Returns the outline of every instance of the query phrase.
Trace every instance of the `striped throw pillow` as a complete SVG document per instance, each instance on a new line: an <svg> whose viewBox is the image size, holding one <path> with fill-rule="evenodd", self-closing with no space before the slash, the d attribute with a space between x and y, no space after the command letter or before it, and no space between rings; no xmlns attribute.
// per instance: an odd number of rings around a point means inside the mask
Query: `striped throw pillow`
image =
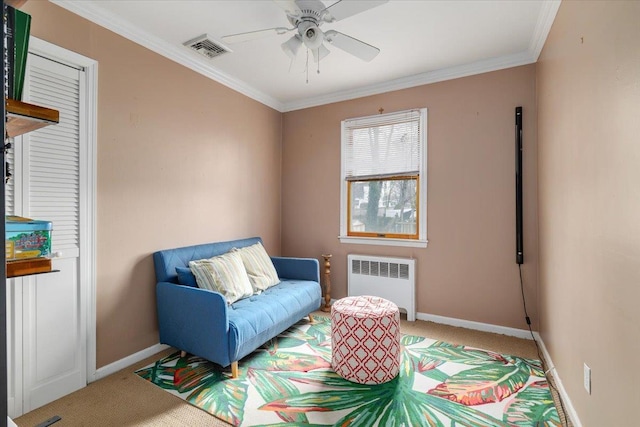
<svg viewBox="0 0 640 427"><path fill-rule="evenodd" d="M279 283L280 281L272 261L262 244L259 242L253 245L241 248L235 248L231 251L239 254L243 263L254 291L256 293L263 291L270 287Z"/></svg>
<svg viewBox="0 0 640 427"><path fill-rule="evenodd" d="M208 259L197 260L189 262L189 266L195 277L199 287L221 293L227 300L229 305L240 299L253 295L253 290L241 258L237 253L229 252L228 253Z"/></svg>

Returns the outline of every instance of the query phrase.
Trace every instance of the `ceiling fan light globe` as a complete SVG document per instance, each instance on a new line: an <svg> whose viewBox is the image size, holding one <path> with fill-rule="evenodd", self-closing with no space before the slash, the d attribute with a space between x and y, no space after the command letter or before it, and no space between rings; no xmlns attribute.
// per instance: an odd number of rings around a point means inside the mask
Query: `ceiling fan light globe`
<svg viewBox="0 0 640 427"><path fill-rule="evenodd" d="M304 43L307 48L313 50L317 49L321 46L324 39L324 33L316 26L314 25L309 27L304 31L303 36Z"/></svg>

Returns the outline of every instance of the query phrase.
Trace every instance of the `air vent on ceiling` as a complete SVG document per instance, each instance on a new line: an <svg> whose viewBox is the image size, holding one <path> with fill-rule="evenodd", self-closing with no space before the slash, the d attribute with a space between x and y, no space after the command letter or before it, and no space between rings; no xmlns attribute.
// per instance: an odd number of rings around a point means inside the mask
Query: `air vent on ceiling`
<svg viewBox="0 0 640 427"><path fill-rule="evenodd" d="M220 43L210 39L206 33L200 36L188 41L182 44L188 47L206 57L211 59L232 51Z"/></svg>

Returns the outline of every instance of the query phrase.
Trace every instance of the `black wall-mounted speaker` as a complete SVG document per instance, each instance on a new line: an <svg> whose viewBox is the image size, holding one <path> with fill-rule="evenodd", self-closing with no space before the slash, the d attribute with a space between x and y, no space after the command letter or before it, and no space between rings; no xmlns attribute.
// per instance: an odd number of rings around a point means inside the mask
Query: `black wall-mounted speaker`
<svg viewBox="0 0 640 427"><path fill-rule="evenodd" d="M515 150L516 158L515 173L516 195L516 260L517 264L523 264L524 259L523 250L523 199L522 176L523 140L522 142L522 107L516 107L515 112Z"/></svg>

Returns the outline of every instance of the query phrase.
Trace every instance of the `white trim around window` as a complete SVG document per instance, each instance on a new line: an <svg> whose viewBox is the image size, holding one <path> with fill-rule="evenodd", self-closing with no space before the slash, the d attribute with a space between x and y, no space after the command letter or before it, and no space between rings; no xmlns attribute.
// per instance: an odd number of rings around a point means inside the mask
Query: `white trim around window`
<svg viewBox="0 0 640 427"><path fill-rule="evenodd" d="M339 239L341 243L392 246L419 247L424 248L428 245L427 234L427 108L418 109L420 113L420 136L421 142L418 199L420 204L419 208L418 229L418 239L406 239L379 237L348 236L348 199L348 185L346 177L346 148L348 137L346 130L346 122L351 120L344 120L341 124L341 166L340 189L340 230ZM383 123L386 116L393 114L402 114L402 112L359 118L374 125L377 118Z"/></svg>

